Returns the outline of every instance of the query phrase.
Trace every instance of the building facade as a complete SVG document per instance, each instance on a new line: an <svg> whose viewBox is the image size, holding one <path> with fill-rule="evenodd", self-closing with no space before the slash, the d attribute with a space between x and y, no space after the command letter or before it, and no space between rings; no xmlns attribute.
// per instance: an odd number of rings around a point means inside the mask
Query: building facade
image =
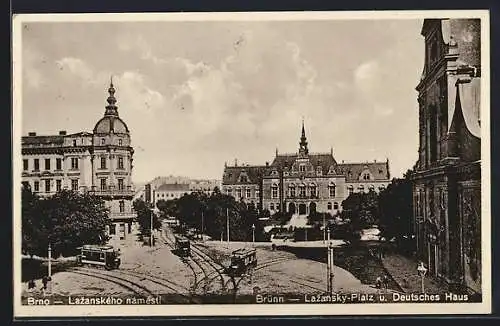
<svg viewBox="0 0 500 326"><path fill-rule="evenodd" d="M428 273L441 279L454 289L466 290L471 293L481 293L481 191L480 86L481 75L480 54L480 19L425 19L421 33L425 41L425 61L422 77L417 87L419 108L419 158L416 164L413 178L414 224L418 255L428 267Z"/></svg>
<svg viewBox="0 0 500 326"><path fill-rule="evenodd" d="M222 185L222 192L250 204L254 204L261 209L268 209L272 215L279 211L284 211L301 216L306 216L313 212L326 212L334 215L341 211L342 201L347 198L350 193L374 191L378 192L384 189L390 182L389 161L383 162L349 163L338 163L333 156L333 149L328 153L309 153L304 124L302 130L298 152L291 154L279 154L277 150L275 157L271 164L256 166L245 165L225 166Z"/></svg>
<svg viewBox="0 0 500 326"><path fill-rule="evenodd" d="M92 133L84 132L69 134L61 130L58 135L38 135L32 131L22 138L22 151L23 163L22 182L30 186L33 191L43 197L52 195L64 189L91 193L105 200L112 223L107 230L109 235L122 238L131 232L131 224L135 216L132 205L133 192L131 178L133 166L133 157L134 151L131 145L130 133L128 127L119 117L114 95L115 89L111 82L104 116L96 124Z"/></svg>

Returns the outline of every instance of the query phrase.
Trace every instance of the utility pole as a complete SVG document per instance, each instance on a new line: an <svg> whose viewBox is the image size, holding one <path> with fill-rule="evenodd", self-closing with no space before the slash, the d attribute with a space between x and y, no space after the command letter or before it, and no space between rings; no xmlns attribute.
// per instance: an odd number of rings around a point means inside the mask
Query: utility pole
<svg viewBox="0 0 500 326"><path fill-rule="evenodd" d="M230 232L229 227L230 227L229 220L229 210L227 207L226 211L227 219L227 243L229 247L230 236Z"/></svg>
<svg viewBox="0 0 500 326"><path fill-rule="evenodd" d="M330 252L330 248L331 247L327 246L327 276L326 274L327 282L327 293L330 293L331 291L330 279L329 274L330 276L331 263L330 258L331 260Z"/></svg>
<svg viewBox="0 0 500 326"><path fill-rule="evenodd" d="M330 262L331 264L329 272L330 272L329 277L330 290L329 294L332 295L333 293L333 279L334 257L334 252L332 243L329 244L330 253L331 259L330 257Z"/></svg>
<svg viewBox="0 0 500 326"><path fill-rule="evenodd" d="M151 208L150 210L150 245L152 248L153 244L153 212Z"/></svg>
<svg viewBox="0 0 500 326"><path fill-rule="evenodd" d="M325 214L323 211L323 243L327 242L326 241L326 227Z"/></svg>
<svg viewBox="0 0 500 326"><path fill-rule="evenodd" d="M204 231L204 216L203 211L202 209L201 216L201 234L203 241L204 239L204 235L203 237Z"/></svg>
<svg viewBox="0 0 500 326"><path fill-rule="evenodd" d="M51 264L52 252L50 242L48 245L48 277L51 278L52 272L51 268Z"/></svg>

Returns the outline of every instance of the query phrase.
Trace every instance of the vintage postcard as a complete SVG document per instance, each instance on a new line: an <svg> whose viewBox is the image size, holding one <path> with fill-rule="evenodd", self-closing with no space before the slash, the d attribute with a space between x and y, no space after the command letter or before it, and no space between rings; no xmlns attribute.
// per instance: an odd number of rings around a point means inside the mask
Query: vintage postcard
<svg viewBox="0 0 500 326"><path fill-rule="evenodd" d="M489 15L487 11L374 11L366 12L194 13L122 14L38 14L13 16L13 29L14 291L15 317L170 316L218 316L412 314L485 314L491 312L490 148Z"/></svg>

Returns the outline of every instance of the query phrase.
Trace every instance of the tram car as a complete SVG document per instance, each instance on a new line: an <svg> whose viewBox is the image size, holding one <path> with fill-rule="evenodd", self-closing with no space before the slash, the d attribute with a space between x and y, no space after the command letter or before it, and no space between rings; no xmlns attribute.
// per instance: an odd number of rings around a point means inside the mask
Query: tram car
<svg viewBox="0 0 500 326"><path fill-rule="evenodd" d="M190 242L188 239L180 237L176 237L175 240L175 250L178 255L184 257L189 257L190 255Z"/></svg>
<svg viewBox="0 0 500 326"><path fill-rule="evenodd" d="M77 263L81 266L85 265L89 265L97 267L103 267L108 270L118 269L121 263L120 255L119 251L115 250L113 246L107 245L85 245L77 249L80 249L80 253L77 257Z"/></svg>
<svg viewBox="0 0 500 326"><path fill-rule="evenodd" d="M256 250L254 249L248 249L242 248L236 250L232 252L231 256L231 260L228 273L233 276L240 276L246 273L251 269L256 267L257 263Z"/></svg>

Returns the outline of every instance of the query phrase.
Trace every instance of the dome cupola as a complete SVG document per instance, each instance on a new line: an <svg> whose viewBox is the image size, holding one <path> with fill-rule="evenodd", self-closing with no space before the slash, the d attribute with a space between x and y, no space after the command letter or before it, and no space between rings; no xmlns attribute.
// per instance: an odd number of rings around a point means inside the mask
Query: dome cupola
<svg viewBox="0 0 500 326"><path fill-rule="evenodd" d="M129 132L127 125L121 120L118 114L118 108L116 105L117 100L114 95L115 93L115 89L111 78L111 81L108 90L109 95L107 99L108 104L105 111L104 117L99 120L95 126L93 130L94 134L102 134L117 133L128 134Z"/></svg>

